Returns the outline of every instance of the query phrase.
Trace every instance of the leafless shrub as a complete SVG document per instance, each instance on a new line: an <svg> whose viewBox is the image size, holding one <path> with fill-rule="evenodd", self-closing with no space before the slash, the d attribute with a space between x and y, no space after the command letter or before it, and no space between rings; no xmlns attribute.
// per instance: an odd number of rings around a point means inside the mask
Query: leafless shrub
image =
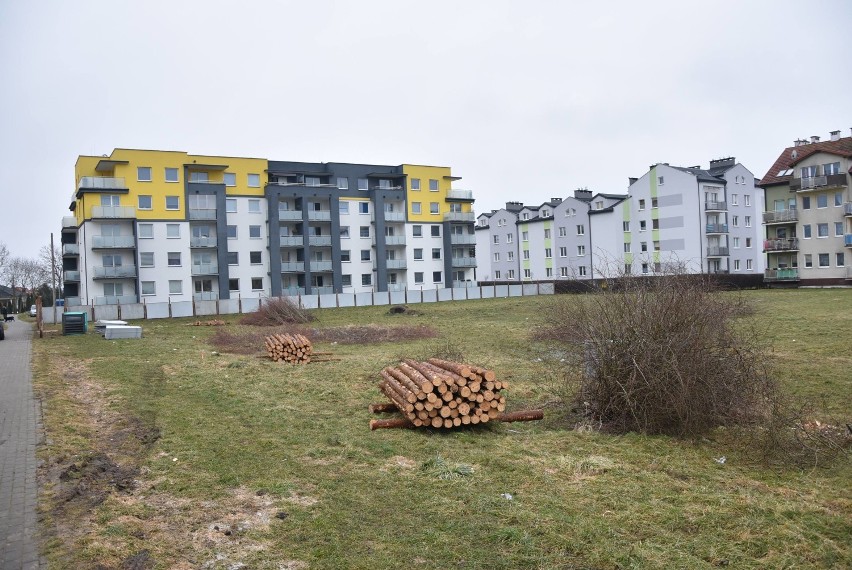
<svg viewBox="0 0 852 570"><path fill-rule="evenodd" d="M571 396L589 420L610 430L695 437L721 425L740 425L763 421L771 412L768 405L778 390L766 366L767 359L755 330L735 318L745 311L740 302L715 293L709 281L698 275L674 273L650 279L620 277L616 284L580 298L568 298L551 314L548 325L537 336L563 342L568 350L570 366L567 372Z"/></svg>
<svg viewBox="0 0 852 570"><path fill-rule="evenodd" d="M277 326L285 324L302 323L307 323L315 320L314 315L307 310L301 308L287 298L283 297L281 298L272 298L264 301L257 311L246 314L241 320L241 324L257 326Z"/></svg>

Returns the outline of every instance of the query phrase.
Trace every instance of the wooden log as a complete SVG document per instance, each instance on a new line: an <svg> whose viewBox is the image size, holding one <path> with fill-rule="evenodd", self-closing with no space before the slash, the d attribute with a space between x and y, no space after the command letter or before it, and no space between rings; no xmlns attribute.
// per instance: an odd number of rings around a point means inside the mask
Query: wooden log
<svg viewBox="0 0 852 570"><path fill-rule="evenodd" d="M389 385L387 381L380 383L379 388L391 401L395 403L400 411L407 414L413 412L414 408L413 404L407 402Z"/></svg>
<svg viewBox="0 0 852 570"><path fill-rule="evenodd" d="M412 359L405 359L404 363L409 365L430 381L435 387L439 387L446 384L446 383L442 375L436 374L435 372L424 366L419 362Z"/></svg>
<svg viewBox="0 0 852 570"><path fill-rule="evenodd" d="M433 392L434 385L431 382L431 380L425 377L418 371L403 361L398 368L401 370L414 382L419 385L421 390L425 393Z"/></svg>
<svg viewBox="0 0 852 570"><path fill-rule="evenodd" d="M527 410L504 413L500 414L497 419L502 422L530 421L534 421L543 419L543 410Z"/></svg>
<svg viewBox="0 0 852 570"><path fill-rule="evenodd" d="M418 398L416 399L425 399L425 392L421 391L420 385L416 383L401 370L399 368L391 367L386 367L385 370L402 384Z"/></svg>
<svg viewBox="0 0 852 570"><path fill-rule="evenodd" d="M374 419L370 420L370 431L378 429L407 428L412 429L416 426L407 419L402 418L396 419Z"/></svg>
<svg viewBox="0 0 852 570"><path fill-rule="evenodd" d="M496 375L494 371L486 369L481 367L475 366L470 366L472 372L476 373L487 381L496 381Z"/></svg>
<svg viewBox="0 0 852 570"><path fill-rule="evenodd" d="M462 377L467 378L472 371L470 366L469 366L455 362L435 358L431 358L427 361L434 365L454 373Z"/></svg>
<svg viewBox="0 0 852 570"><path fill-rule="evenodd" d="M411 392L401 384L391 375L386 370L382 370L380 374L390 388L397 392L402 399L412 404L417 401L417 396Z"/></svg>
<svg viewBox="0 0 852 570"><path fill-rule="evenodd" d="M371 403L368 407L370 413L387 413L399 411L396 405L391 402L384 402L382 403Z"/></svg>

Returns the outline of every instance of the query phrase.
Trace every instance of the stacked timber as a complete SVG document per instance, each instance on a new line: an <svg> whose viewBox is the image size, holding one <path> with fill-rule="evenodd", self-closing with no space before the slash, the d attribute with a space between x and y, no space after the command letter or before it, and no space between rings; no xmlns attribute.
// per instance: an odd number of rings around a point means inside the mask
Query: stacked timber
<svg viewBox="0 0 852 570"><path fill-rule="evenodd" d="M313 346L309 339L300 334L276 334L266 337L265 342L268 356L274 361L282 361L295 364L306 364L311 362L311 358L313 354Z"/></svg>
<svg viewBox="0 0 852 570"><path fill-rule="evenodd" d="M502 391L508 388L508 382L497 380L494 372L477 366L433 358L423 362L407 359L397 366L386 367L380 372L382 379L379 385L380 389L414 427L450 428L465 425L484 423L497 419L505 409L506 399Z"/></svg>

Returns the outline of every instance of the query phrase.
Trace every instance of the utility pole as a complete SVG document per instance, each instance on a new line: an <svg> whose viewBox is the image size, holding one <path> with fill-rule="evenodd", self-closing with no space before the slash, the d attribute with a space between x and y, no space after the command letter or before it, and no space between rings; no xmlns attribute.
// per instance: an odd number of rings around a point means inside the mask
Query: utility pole
<svg viewBox="0 0 852 570"><path fill-rule="evenodd" d="M53 292L53 319L54 325L57 321L56 316L57 299L56 275L56 264L54 246L54 236L52 231L50 237L51 263L52 286Z"/></svg>

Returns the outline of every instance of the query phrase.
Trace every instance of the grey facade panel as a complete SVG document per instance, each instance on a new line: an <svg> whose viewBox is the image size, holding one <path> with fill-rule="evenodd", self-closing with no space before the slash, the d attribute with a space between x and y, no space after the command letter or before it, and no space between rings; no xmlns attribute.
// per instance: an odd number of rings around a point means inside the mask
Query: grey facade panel
<svg viewBox="0 0 852 570"><path fill-rule="evenodd" d="M670 229L683 228L685 225L683 216L676 216L674 217L667 217L659 219L659 229Z"/></svg>

